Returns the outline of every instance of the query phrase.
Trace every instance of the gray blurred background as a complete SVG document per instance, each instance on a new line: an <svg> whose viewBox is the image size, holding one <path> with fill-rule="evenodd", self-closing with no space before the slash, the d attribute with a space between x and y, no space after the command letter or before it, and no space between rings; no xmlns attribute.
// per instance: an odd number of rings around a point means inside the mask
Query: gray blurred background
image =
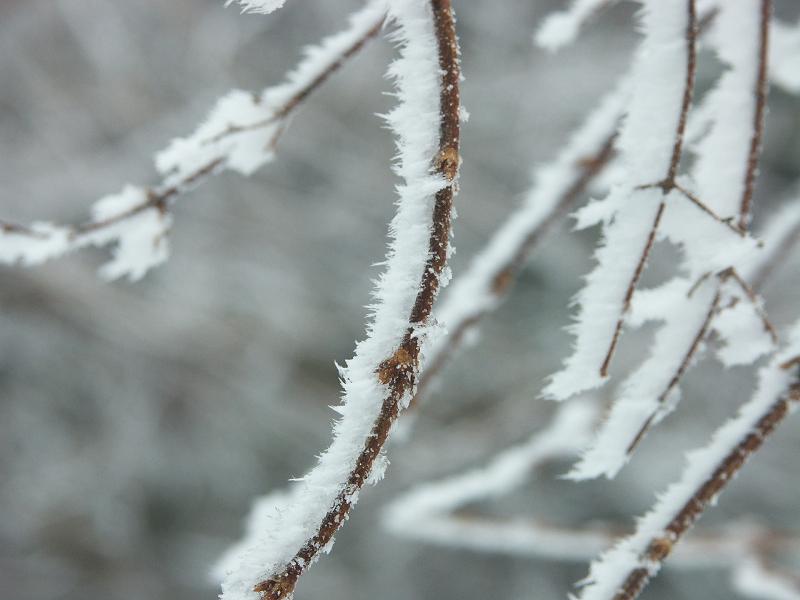
<svg viewBox="0 0 800 600"><path fill-rule="evenodd" d="M277 160L249 179L226 173L178 201L170 261L137 284L101 282L94 273L105 251L89 251L31 270L0 267L0 600L114 600L215 598L217 590L206 573L215 559L237 537L253 498L306 471L327 443L339 389L333 360L345 361L362 332L371 283L384 252L386 225L393 211L392 138L375 115L391 106L384 70L393 50L384 40L374 42L306 104L283 139ZM302 46L343 27L345 12L362 4L353 0L294 0L273 16L242 16L219 0L2 0L0 9L0 217L15 221L82 221L93 201L127 183L153 183L151 156L173 137L190 132L216 98L231 88L262 89L295 64ZM589 267L596 231L572 234L563 226L539 249L508 303L487 321L479 345L459 356L420 413L412 438L391 448L387 480L367 492L330 554L302 580L298 599L561 599L586 567L425 546L392 538L379 527L380 507L410 486L473 465L542 426L553 408L537 398L544 377L556 369L568 348L568 302ZM456 228L455 277L523 195L533 163L548 159L628 63L635 39L627 3L612 9L587 30L578 44L554 57L532 48L531 33L556 0L456 3L463 51L464 101L472 116L464 131L464 165ZM724 371L709 359L689 377L681 409L657 430L618 481L574 484L557 479L567 464L548 470L546 481L479 510L500 515L527 514L569 526L604 518L627 526L680 471L683 450L698 444L747 397L752 386L751 369ZM737 518L797 531L800 426L796 416L742 475L702 524L711 527ZM765 160L758 188L758 217L787 198L800 169L799 100L773 90ZM731 598L725 573L666 571L646 593L646 598ZM780 327L796 316L800 298L796 256L777 273L766 290L769 311ZM631 365L645 348L648 332L627 336L619 367ZM799 10L794 0L778 0L778 13L793 18ZM702 87L709 86L716 65L704 55ZM654 262L652 282L668 270L668 258ZM787 565L797 567L800 557L786 556Z"/></svg>

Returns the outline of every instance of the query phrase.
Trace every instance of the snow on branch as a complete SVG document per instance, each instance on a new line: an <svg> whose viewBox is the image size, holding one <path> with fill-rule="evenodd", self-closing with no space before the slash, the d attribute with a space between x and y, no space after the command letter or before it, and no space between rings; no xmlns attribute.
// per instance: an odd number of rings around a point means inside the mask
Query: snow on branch
<svg viewBox="0 0 800 600"><path fill-rule="evenodd" d="M534 41L537 46L553 52L562 48L574 42L578 35L580 28L600 11L617 2L617 0L573 0L572 4L564 10L550 14L542 23L534 35Z"/></svg>
<svg viewBox="0 0 800 600"><path fill-rule="evenodd" d="M168 210L178 197L211 175L230 169L246 176L273 159L277 143L294 113L306 98L323 83L381 29L385 13L385 0L373 0L351 17L348 28L305 50L305 57L281 85L268 88L258 94L236 90L221 98L204 123L191 136L174 140L167 148L156 155L156 167L163 180L153 187L127 186L120 192L100 199L94 206L90 220L75 227L41 222L26 226L0 222L0 261L11 264L35 265L85 247L115 244L112 260L102 267L101 275L111 279L126 276L133 280L140 278L151 268L161 264L168 256L167 234L172 221Z"/></svg>
<svg viewBox="0 0 800 600"><path fill-rule="evenodd" d="M592 426L598 415L595 405L586 401L575 401L563 405L548 425L524 443L501 452L486 465L442 480L417 486L396 499L384 510L383 526L397 536L447 547L552 561L585 562L612 547L621 529L613 524L565 527L527 517L485 517L465 511L467 505L504 496L518 489L530 478L536 479L537 468L551 461L574 456L590 438ZM774 555L800 548L800 539L743 523L733 523L718 532L708 532L692 535L678 548L669 566L689 570L718 568L731 570L734 585L744 596L769 600L783 600L784 595L741 583L744 574L749 582L754 565L760 566L761 580L769 572L773 586L791 582L791 576L780 573L771 565ZM260 507L255 508L252 519L258 518Z"/></svg>
<svg viewBox="0 0 800 600"><path fill-rule="evenodd" d="M737 591L745 596L761 600L800 600L800 576L784 573L777 571L758 557L754 556L743 562L735 572L734 585Z"/></svg>
<svg viewBox="0 0 800 600"><path fill-rule="evenodd" d="M440 516L453 511L468 503L502 496L523 485L529 472L540 464L554 459L574 456L588 441L598 412L591 403L576 401L563 406L546 429L533 435L527 442L504 451L493 459L489 465L431 484L420 486L395 501L385 510L384 521L386 527L398 535L429 540L438 538L449 539L449 532L437 533L437 522Z"/></svg>
<svg viewBox="0 0 800 600"><path fill-rule="evenodd" d="M677 543L702 515L707 507L714 504L719 494L788 414L800 404L800 383L795 364L800 356L800 321L791 332L789 342L760 373L759 386L752 399L741 407L736 417L727 422L714 433L708 445L687 455L687 464L679 480L662 494L652 510L637 521L637 531L623 540L593 563L580 596L581 600L634 600L656 574Z"/></svg>
<svg viewBox="0 0 800 600"><path fill-rule="evenodd" d="M641 14L643 36L633 66L633 88L619 136L618 144L622 176L602 202L590 203L578 221L583 226L600 221L603 225L603 241L595 255L598 265L586 278L586 285L576 298L579 312L571 330L576 337L575 348L562 370L554 375L545 390L545 395L554 399L562 399L603 384L637 285L656 238L656 234L667 202L679 202L676 177L683 150L683 136L693 91L696 63L697 19L694 0L683 2L644 2Z"/></svg>
<svg viewBox="0 0 800 600"><path fill-rule="evenodd" d="M436 310L436 319L448 332L432 346L420 381L419 394L423 391L463 342L465 337L484 316L496 309L508 293L531 252L580 197L612 159L616 125L630 89L630 78L624 77L615 88L598 103L598 107L573 134L560 153L550 162L534 169L533 183L520 207L510 214L503 224L492 236L487 244L472 260L467 270L458 277Z"/></svg>
<svg viewBox="0 0 800 600"><path fill-rule="evenodd" d="M355 356L341 370L344 403L335 409L342 417L334 424L334 439L320 458L316 467L294 485L287 500L277 502L269 516L260 520L264 530L247 536L252 540L230 563L222 585L224 600L277 599L291 597L300 576L325 552L330 550L336 531L342 526L365 484L381 479L386 462L381 450L400 411L407 406L416 386L420 361L438 330L429 323L433 304L440 288L447 280L446 264L450 253L451 212L460 158L460 80L459 57L453 12L449 0L396 0L389 3L389 16L398 27L392 37L400 48L400 58L390 66L389 73L396 85L399 105L385 118L398 137L397 173L402 179L397 212L390 226L391 239L384 272L378 279L366 338L357 345Z"/></svg>
<svg viewBox="0 0 800 600"><path fill-rule="evenodd" d="M280 8L285 4L286 0L227 0L225 6L230 6L234 1L242 6L242 12L258 13L263 14L268 14Z"/></svg>
<svg viewBox="0 0 800 600"><path fill-rule="evenodd" d="M678 385L699 354L711 329L719 334L722 345L717 354L726 364L748 364L774 349L774 339L764 315L758 311L761 299L743 298L743 289L737 280L716 276L698 285L687 278L676 278L660 286L639 292L631 313L631 325L638 326L649 321L660 321L649 355L622 383L617 393L611 412L601 426L594 441L568 475L578 480L602 476L613 477L625 464L646 433L673 409L679 397ZM761 232L763 247L746 262L736 276L758 284L746 289L758 289L777 264L786 259L800 236L800 203L793 199L771 218Z"/></svg>
<svg viewBox="0 0 800 600"><path fill-rule="evenodd" d="M633 326L650 321L660 322L648 357L623 383L610 414L598 434L597 439L570 475L579 479L605 475L613 478L651 428L671 412L679 401L679 382L695 361L709 332L715 328L726 345L719 357L728 365L748 364L774 349L775 337L757 297L746 282L751 273L775 258L766 248L759 248L752 239L733 236L721 222L698 219L695 207L686 203L671 203L662 227L666 236L681 246L684 256L683 268L688 273L653 291L642 293L631 316ZM709 98L712 120L708 134L698 145L699 156L693 172L696 183L688 181L684 185L694 187L702 198L708 198L709 210L746 225L756 168L753 156L757 159L763 133L763 94L758 91L766 88L766 27L770 17L769 2L764 1L760 8L751 2L730 2L720 9L713 27L711 41L728 68ZM751 115L748 127L742 128L742 116ZM766 232L775 235L774 227Z"/></svg>

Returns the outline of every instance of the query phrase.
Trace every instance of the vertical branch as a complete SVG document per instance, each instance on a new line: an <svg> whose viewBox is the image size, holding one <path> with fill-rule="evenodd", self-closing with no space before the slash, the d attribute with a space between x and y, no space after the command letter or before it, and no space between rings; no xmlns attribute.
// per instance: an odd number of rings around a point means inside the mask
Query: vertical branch
<svg viewBox="0 0 800 600"><path fill-rule="evenodd" d="M676 186L676 179L683 153L684 138L690 109L692 104L696 76L698 24L695 0L687 0L687 8L688 18L685 36L686 44L686 65L682 100L674 137L674 141L670 160L665 177L661 182L643 187L660 187L663 195L635 269L626 289L620 314L605 356L600 367L600 375L604 378L608 376L609 368L620 339L626 316L629 312L635 291L640 281L655 242L656 237L666 206L665 198Z"/></svg>
<svg viewBox="0 0 800 600"><path fill-rule="evenodd" d="M757 175L763 140L768 89L768 72L769 36L772 11L772 0L761 0L761 16L759 36L758 72L756 82L755 95L756 101L752 127L752 132L743 192L741 203L739 224L741 229L746 229L749 224L752 200L754 191L755 179Z"/></svg>
<svg viewBox="0 0 800 600"><path fill-rule="evenodd" d="M415 388L419 370L422 328L427 326L448 256L453 197L459 164L460 122L460 71L454 17L450 0L430 0L440 74L439 93L440 114L438 151L433 160L432 171L443 181L435 195L428 244L428 254L408 321L408 327L399 346L390 357L380 363L373 373L386 391L379 413L363 443L363 448L355 459L354 466L343 482L315 532L283 567L252 587L265 600L277 600L292 597L298 579L331 543L335 534L347 519L361 489L371 475L394 422Z"/></svg>

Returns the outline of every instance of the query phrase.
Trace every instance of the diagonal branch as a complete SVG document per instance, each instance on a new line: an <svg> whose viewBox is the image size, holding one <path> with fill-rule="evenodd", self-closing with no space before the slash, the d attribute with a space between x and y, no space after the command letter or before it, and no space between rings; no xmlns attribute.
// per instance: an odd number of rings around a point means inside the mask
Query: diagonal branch
<svg viewBox="0 0 800 600"><path fill-rule="evenodd" d="M674 392L694 361L709 332L718 321L724 278L717 276L710 282L702 276L695 286L688 280L677 278L671 287L689 289L689 297L676 297L674 302L658 304L660 312L647 319L662 321L649 356L624 382L620 394L591 448L586 452L571 475L577 478L595 477L601 473L611 477L621 469L652 426L673 410L679 398ZM740 173L751 172L747 147L751 138L760 134L738 136L734 147L726 135L727 131L741 121L741 110L719 106L733 93L758 112L758 101L744 84L758 80L766 70L765 36L757 33L764 25L752 20L752 13L758 14L758 6L732 4L720 6L719 25L728 35L744 23L752 32L748 52L742 53L738 42L727 36L724 44L717 39L719 55L730 67L711 94L716 103L712 130L705 139L694 172L701 193L715 214L729 214L737 209L745 192L738 178L727 178L720 175L721 169L729 167ZM706 235L702 229L685 226L688 215L664 225L670 237L682 241L687 259L687 268L692 278L707 272L721 273L732 266L750 282L750 271L771 260L774 249L761 253L750 237L734 239L730 247L724 245L729 233L721 228ZM771 348L754 345L747 357L750 362ZM770 10L761 10L761 17L768 26ZM742 161L730 163L731 152ZM751 56L759 57L755 63L747 59Z"/></svg>
<svg viewBox="0 0 800 600"><path fill-rule="evenodd" d="M555 460L574 456L589 439L597 411L593 404L575 401L561 406L548 425L525 442L507 449L493 457L488 464L436 481L416 486L393 501L384 511L383 525L396 536L446 547L563 562L585 562L612 547L617 539L629 533L624 528L611 524L596 524L566 527L527 517L508 518L482 515L467 507L481 501L489 501L515 491L531 479L536 482L539 468ZM800 539L793 533L764 529L743 523L731 525L718 532L705 532L690 536L677 550L670 566L682 569L722 568L731 571L735 586L748 596L746 586L739 584L743 574L748 574L755 563L763 567L759 577L786 584L791 583L791 574L777 573L771 563L778 554L800 548Z"/></svg>
<svg viewBox="0 0 800 600"><path fill-rule="evenodd" d="M768 88L768 66L769 36L772 11L772 0L761 0L761 16L759 32L759 47L758 68L755 88L754 92L756 101L753 117L751 138L744 184L744 189L741 201L739 225L742 230L746 230L749 224L752 201L763 141Z"/></svg>
<svg viewBox="0 0 800 600"><path fill-rule="evenodd" d="M634 600L657 572L676 544L700 517L708 506L713 504L720 493L783 420L800 401L800 377L791 369L786 368L787 362L800 355L800 322L796 322L790 334L788 346L760 371L758 391L740 408L736 416L718 429L706 446L687 455L687 464L678 482L669 487L649 513L637 521L637 530L592 564L586 587L581 595L582 600Z"/></svg>
<svg viewBox="0 0 800 600"><path fill-rule="evenodd" d="M158 169L164 177L160 183L146 188L128 188L121 194L104 199L119 199L119 207L75 226L36 224L29 226L0 221L0 261L36 263L91 245L104 245L121 239L126 226L134 224L139 217L150 212L164 216L178 196L185 193L213 175L229 169L248 174L271 159L291 117L304 101L365 46L380 31L385 17L384 0L371 0L362 10L351 16L349 28L306 50L306 57L288 76L286 82L257 94L236 91L221 99L205 124L191 137L176 140L157 157ZM243 123L232 123L241 113L251 118Z"/></svg>
<svg viewBox="0 0 800 600"><path fill-rule="evenodd" d="M630 311L633 296L644 272L645 267L654 245L656 237L666 206L665 199L676 186L676 179L683 154L684 138L693 97L697 66L697 52L698 22L695 0L687 0L688 21L685 35L686 47L686 58L685 75L682 100L674 137L673 147L665 178L656 184L650 184L661 189L662 198L632 276L627 286L620 311L608 349L600 367L600 375L604 378L608 376L610 365L620 339L626 316Z"/></svg>

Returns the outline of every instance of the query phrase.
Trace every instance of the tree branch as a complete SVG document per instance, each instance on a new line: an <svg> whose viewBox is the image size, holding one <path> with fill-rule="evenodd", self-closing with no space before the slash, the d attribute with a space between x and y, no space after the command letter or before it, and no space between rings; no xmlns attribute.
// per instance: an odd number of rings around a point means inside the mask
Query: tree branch
<svg viewBox="0 0 800 600"><path fill-rule="evenodd" d="M123 202L120 209L77 225L21 225L0 221L0 261L36 263L91 245L104 245L118 240L124 233L124 227L151 210L162 216L167 213L177 197L193 188L211 176L229 168L247 174L271 159L290 118L305 100L323 84L380 31L385 17L382 0L373 0L351 17L349 28L324 40L318 45L307 50L307 57L288 75L286 83L265 90L258 95L236 92L222 98L206 123L193 136L175 141L158 156L157 162L164 179L158 184L145 188L127 188L119 197L135 190L139 197L131 202ZM252 135L262 136L260 151L244 156L246 142L253 142ZM233 124L229 120L238 117L240 112L246 115L257 114L262 117L243 123Z"/></svg>
<svg viewBox="0 0 800 600"><path fill-rule="evenodd" d="M638 520L637 531L617 545L593 564L588 580L589 584L581 595L582 600L597 600L611 598L615 600L634 600L657 572L676 544L700 517L708 506L714 503L719 494L800 400L800 379L783 366L800 351L800 325L796 325L787 348L761 371L759 388L753 398L742 406L737 416L718 429L707 446L690 454L681 479L664 493L650 513Z"/></svg>
<svg viewBox="0 0 800 600"><path fill-rule="evenodd" d="M441 78L439 84L439 106L440 110L438 151L433 160L432 171L445 182L435 194L428 244L428 256L408 320L408 327L398 348L375 368L375 376L385 388L385 395L378 416L365 439L363 448L357 456L354 466L343 482L315 532L285 565L252 588L265 600L278 600L292 596L299 578L331 543L335 534L347 518L360 490L370 477L393 424L415 388L419 370L422 330L428 323L434 301L439 291L441 278L448 259L453 200L460 159L460 80L459 55L453 11L450 0L431 0L430 4Z"/></svg>

